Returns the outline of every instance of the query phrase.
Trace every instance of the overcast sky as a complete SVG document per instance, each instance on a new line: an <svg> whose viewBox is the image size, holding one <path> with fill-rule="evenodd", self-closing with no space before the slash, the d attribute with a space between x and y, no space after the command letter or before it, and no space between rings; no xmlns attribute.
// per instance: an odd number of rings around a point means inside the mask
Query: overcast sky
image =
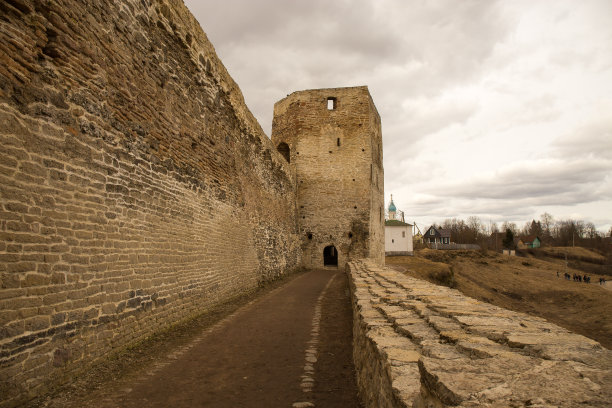
<svg viewBox="0 0 612 408"><path fill-rule="evenodd" d="M381 0L293 0L231 0L217 1L185 0L245 96L246 102L269 137L274 103L293 91L305 89L367 85L381 116L384 143L385 202L392 193L397 208L404 211L407 221L416 221L421 228L448 218L478 216L486 223L512 221L520 226L547 211L557 219L575 218L594 223L602 231L609 231L612 221L612 0L473 1Z"/></svg>

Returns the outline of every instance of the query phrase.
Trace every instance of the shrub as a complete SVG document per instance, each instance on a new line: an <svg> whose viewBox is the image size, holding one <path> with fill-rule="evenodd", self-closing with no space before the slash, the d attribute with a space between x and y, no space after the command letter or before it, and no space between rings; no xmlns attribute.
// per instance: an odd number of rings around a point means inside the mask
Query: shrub
<svg viewBox="0 0 612 408"><path fill-rule="evenodd" d="M428 274L428 276L432 282L437 284L451 288L455 288L457 285L454 276L454 272L452 266L448 268L443 270L433 271Z"/></svg>

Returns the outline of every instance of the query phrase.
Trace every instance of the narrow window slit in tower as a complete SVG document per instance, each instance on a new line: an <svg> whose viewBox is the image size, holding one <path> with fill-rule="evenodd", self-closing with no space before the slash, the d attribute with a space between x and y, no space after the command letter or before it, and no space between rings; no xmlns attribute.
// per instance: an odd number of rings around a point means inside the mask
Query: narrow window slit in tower
<svg viewBox="0 0 612 408"><path fill-rule="evenodd" d="M340 147L341 146L340 139L341 138L337 138L337 146Z"/></svg>
<svg viewBox="0 0 612 408"><path fill-rule="evenodd" d="M335 110L336 108L336 102L337 102L336 98L332 97L328 97L327 100L327 109L330 110Z"/></svg>
<svg viewBox="0 0 612 408"><path fill-rule="evenodd" d="M290 163L290 149L287 143L283 142L281 142L277 147L277 151L283 156L288 163Z"/></svg>

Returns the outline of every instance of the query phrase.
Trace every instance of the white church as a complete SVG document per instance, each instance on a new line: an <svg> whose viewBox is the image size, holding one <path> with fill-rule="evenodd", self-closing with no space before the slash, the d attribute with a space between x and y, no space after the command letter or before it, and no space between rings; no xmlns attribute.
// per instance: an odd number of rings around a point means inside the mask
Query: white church
<svg viewBox="0 0 612 408"><path fill-rule="evenodd" d="M392 256L413 255L413 225L405 222L404 221L403 212L400 220L396 218L397 209L393 201L392 194L391 199L388 209L388 218L385 222L385 256Z"/></svg>

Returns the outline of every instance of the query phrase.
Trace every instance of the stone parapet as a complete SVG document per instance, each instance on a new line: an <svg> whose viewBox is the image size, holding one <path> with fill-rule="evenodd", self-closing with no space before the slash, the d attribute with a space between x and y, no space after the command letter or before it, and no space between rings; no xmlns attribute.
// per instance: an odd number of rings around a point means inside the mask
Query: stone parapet
<svg viewBox="0 0 612 408"><path fill-rule="evenodd" d="M354 320L354 357L360 392L367 407L443 407L448 406L471 407L607 407L612 399L612 353L593 340L570 332L543 319L507 310L464 296L458 291L409 277L392 269L379 266L369 261L352 261L347 266L351 286Z"/></svg>

